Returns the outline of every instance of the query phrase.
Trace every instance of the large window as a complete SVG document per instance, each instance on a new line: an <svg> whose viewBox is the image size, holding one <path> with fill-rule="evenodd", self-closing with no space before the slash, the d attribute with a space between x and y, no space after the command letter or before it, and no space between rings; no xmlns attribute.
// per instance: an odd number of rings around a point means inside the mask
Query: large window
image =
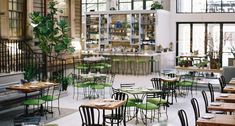
<svg viewBox="0 0 235 126"><path fill-rule="evenodd" d="M24 23L25 19L24 21L24 14L23 16L24 12L25 4L25 0L9 0L8 9L9 7L9 36L12 37L21 37L23 36L24 26L25 26Z"/></svg>
<svg viewBox="0 0 235 126"><path fill-rule="evenodd" d="M222 64L222 66L227 66L228 64L228 58L232 58L233 57L231 53L231 47L234 46L235 48L235 22L233 23L177 23L177 34L178 32L177 39L177 55L180 56L185 55L189 55L195 52L196 51L200 55L206 55L210 52L214 52L213 58L218 58Z"/></svg>
<svg viewBox="0 0 235 126"><path fill-rule="evenodd" d="M177 0L177 13L222 13L235 12L235 0Z"/></svg>
<svg viewBox="0 0 235 126"><path fill-rule="evenodd" d="M35 12L39 12L42 16L44 12L44 0L33 0L33 11Z"/></svg>
<svg viewBox="0 0 235 126"><path fill-rule="evenodd" d="M106 9L106 0L82 0L82 12L84 15L84 12L95 11L105 11Z"/></svg>
<svg viewBox="0 0 235 126"><path fill-rule="evenodd" d="M121 10L150 10L151 6L151 5L153 2L153 0L118 0L118 9Z"/></svg>

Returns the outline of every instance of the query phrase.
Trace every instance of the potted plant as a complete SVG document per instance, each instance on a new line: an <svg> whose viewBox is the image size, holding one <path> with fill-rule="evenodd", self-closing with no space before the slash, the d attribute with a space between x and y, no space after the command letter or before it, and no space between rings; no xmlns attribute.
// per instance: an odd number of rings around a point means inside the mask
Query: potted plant
<svg viewBox="0 0 235 126"><path fill-rule="evenodd" d="M72 77L70 76L66 76L62 78L61 81L62 87L62 91L66 91L69 84L70 85L72 82Z"/></svg>
<svg viewBox="0 0 235 126"><path fill-rule="evenodd" d="M43 54L43 68L44 68L42 73L43 75L43 79L46 80L47 78L47 66L48 55L55 55L55 57L61 56L66 53L68 52L70 53L75 51L74 48L71 43L71 39L69 36L68 32L70 28L69 27L68 23L64 20L59 20L55 17L58 13L63 11L57 9L56 7L58 3L56 2L50 2L49 5L49 12L47 12L47 15L42 15L38 12L34 12L30 14L31 23L33 27L33 31L36 39L38 39L39 43L39 47L41 50Z"/></svg>
<svg viewBox="0 0 235 126"><path fill-rule="evenodd" d="M27 66L26 67L24 70L24 80L28 82L32 81L34 78L35 80L35 78L37 74L36 70L36 66L33 64L31 64Z"/></svg>
<svg viewBox="0 0 235 126"><path fill-rule="evenodd" d="M162 3L161 3L157 1L155 2L151 5L151 10L162 9L163 9Z"/></svg>
<svg viewBox="0 0 235 126"><path fill-rule="evenodd" d="M178 63L180 67L188 67L189 65L189 64L188 60L179 60Z"/></svg>

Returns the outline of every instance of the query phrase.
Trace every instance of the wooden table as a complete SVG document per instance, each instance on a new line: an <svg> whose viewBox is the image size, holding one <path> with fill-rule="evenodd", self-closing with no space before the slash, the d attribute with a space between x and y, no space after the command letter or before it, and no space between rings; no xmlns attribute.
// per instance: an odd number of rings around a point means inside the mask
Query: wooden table
<svg viewBox="0 0 235 126"><path fill-rule="evenodd" d="M28 97L28 93L30 93L38 91L42 91L42 90L53 86L58 85L58 83L44 82L34 82L36 83L31 83L19 84L8 87L6 89L10 90L14 90L21 91L19 92L25 93L25 99L29 98ZM28 112L28 106L26 106L25 113L27 116ZM41 109L43 109L43 106L41 106Z"/></svg>
<svg viewBox="0 0 235 126"><path fill-rule="evenodd" d="M105 126L105 117L104 119L105 115L105 110L113 110L119 107L120 107L126 103L126 101L117 100L111 99L94 99L96 100L91 100L84 104L81 104L85 106L95 107L99 109L102 109L103 111L103 125ZM111 125L113 125L112 123Z"/></svg>
<svg viewBox="0 0 235 126"><path fill-rule="evenodd" d="M234 93L235 93L235 85L233 86L228 85L226 86L225 86L223 90L225 91L223 92Z"/></svg>
<svg viewBox="0 0 235 126"><path fill-rule="evenodd" d="M11 86L6 88L6 89L13 90L17 90L22 92L26 94L29 93L42 90L43 89L56 85L57 85L57 83L43 82L38 82L34 83L26 83L21 85L21 84Z"/></svg>
<svg viewBox="0 0 235 126"><path fill-rule="evenodd" d="M229 82L228 84L235 85L235 78L232 78Z"/></svg>
<svg viewBox="0 0 235 126"><path fill-rule="evenodd" d="M225 96L221 97L223 96L216 97L216 98L217 101L221 101L233 103L235 102L235 94L226 94L229 96L223 97Z"/></svg>
<svg viewBox="0 0 235 126"><path fill-rule="evenodd" d="M235 111L235 103L224 103L220 102L222 103L215 103L219 105L218 106L216 105L212 105L212 102L210 105L209 103L208 110L216 111L220 111L231 112Z"/></svg>
<svg viewBox="0 0 235 126"><path fill-rule="evenodd" d="M200 118L197 120L197 125L200 126L235 126L235 116L233 115L227 115L219 114L215 114L215 117L210 119L206 119Z"/></svg>

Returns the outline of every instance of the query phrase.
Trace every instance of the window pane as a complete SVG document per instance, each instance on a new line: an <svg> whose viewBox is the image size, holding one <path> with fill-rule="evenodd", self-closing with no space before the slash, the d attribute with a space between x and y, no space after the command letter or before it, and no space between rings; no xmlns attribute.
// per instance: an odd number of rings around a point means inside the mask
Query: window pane
<svg viewBox="0 0 235 126"><path fill-rule="evenodd" d="M122 10L131 10L131 3L120 3L119 5L119 9Z"/></svg>
<svg viewBox="0 0 235 126"><path fill-rule="evenodd" d="M97 4L87 4L87 11L89 12L91 10L97 11Z"/></svg>
<svg viewBox="0 0 235 126"><path fill-rule="evenodd" d="M222 2L222 6L223 10L222 8L223 12L235 12L235 1L229 0L223 0Z"/></svg>
<svg viewBox="0 0 235 126"><path fill-rule="evenodd" d="M204 55L205 53L204 47L205 43L204 45L205 41L205 24L193 24L192 39L193 37L192 41L193 45L192 43L192 52L197 51L198 51L199 55Z"/></svg>
<svg viewBox="0 0 235 126"><path fill-rule="evenodd" d="M99 8L98 11L105 11L106 9L106 4L99 4Z"/></svg>
<svg viewBox="0 0 235 126"><path fill-rule="evenodd" d="M178 46L179 44L178 49L178 54L181 55L189 55L190 53L190 24L179 24L178 34L179 32L180 34L178 36Z"/></svg>
<svg viewBox="0 0 235 126"><path fill-rule="evenodd" d="M206 0L193 0L193 12L206 12Z"/></svg>
<svg viewBox="0 0 235 126"><path fill-rule="evenodd" d="M150 10L151 8L151 4L154 2L152 1L146 1L146 10Z"/></svg>
<svg viewBox="0 0 235 126"><path fill-rule="evenodd" d="M177 0L177 12L191 12L191 0Z"/></svg>
<svg viewBox="0 0 235 126"><path fill-rule="evenodd" d="M223 49L222 62L222 66L227 66L229 64L228 61L229 58L234 58L231 52L231 47L235 47L235 24L224 24L223 27Z"/></svg>
<svg viewBox="0 0 235 126"><path fill-rule="evenodd" d="M119 0L119 2L131 2L131 0Z"/></svg>
<svg viewBox="0 0 235 126"><path fill-rule="evenodd" d="M97 0L87 0L87 3L97 3Z"/></svg>
<svg viewBox="0 0 235 126"><path fill-rule="evenodd" d="M134 10L143 10L143 1L134 1Z"/></svg>

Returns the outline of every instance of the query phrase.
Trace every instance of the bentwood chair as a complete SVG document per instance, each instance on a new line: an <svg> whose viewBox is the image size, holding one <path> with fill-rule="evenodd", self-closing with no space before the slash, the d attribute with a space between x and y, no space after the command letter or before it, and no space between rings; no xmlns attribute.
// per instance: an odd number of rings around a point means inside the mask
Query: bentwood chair
<svg viewBox="0 0 235 126"><path fill-rule="evenodd" d="M200 92L202 93L205 105L205 113L209 113L208 108L208 100L206 92L203 90Z"/></svg>
<svg viewBox="0 0 235 126"><path fill-rule="evenodd" d="M127 101L125 104L113 110L111 110L111 114L108 114L104 116L105 120L105 122L112 124L116 124L119 125L122 121L123 123L123 125L126 126L126 109ZM121 100L128 101L128 94L121 92L117 92L113 94L112 97L113 99L117 100Z"/></svg>
<svg viewBox="0 0 235 126"><path fill-rule="evenodd" d="M100 124L100 113L99 109L93 107L85 106L80 106L79 109L80 114L82 121L82 126L102 126L104 125Z"/></svg>
<svg viewBox="0 0 235 126"><path fill-rule="evenodd" d="M181 125L182 126L189 126L188 123L187 115L185 111L182 109L178 111L178 115L180 119Z"/></svg>
<svg viewBox="0 0 235 126"><path fill-rule="evenodd" d="M221 77L220 76L219 81L220 85L221 93L225 93L224 90L224 88L226 85Z"/></svg>
<svg viewBox="0 0 235 126"><path fill-rule="evenodd" d="M192 98L191 101L192 106L194 111L195 119L195 125L196 123L196 122L200 116L200 111L198 102L196 98Z"/></svg>
<svg viewBox="0 0 235 126"><path fill-rule="evenodd" d="M209 83L208 82L208 86L210 93L211 102L214 102L214 98L215 100L214 96L214 92L213 85Z"/></svg>

